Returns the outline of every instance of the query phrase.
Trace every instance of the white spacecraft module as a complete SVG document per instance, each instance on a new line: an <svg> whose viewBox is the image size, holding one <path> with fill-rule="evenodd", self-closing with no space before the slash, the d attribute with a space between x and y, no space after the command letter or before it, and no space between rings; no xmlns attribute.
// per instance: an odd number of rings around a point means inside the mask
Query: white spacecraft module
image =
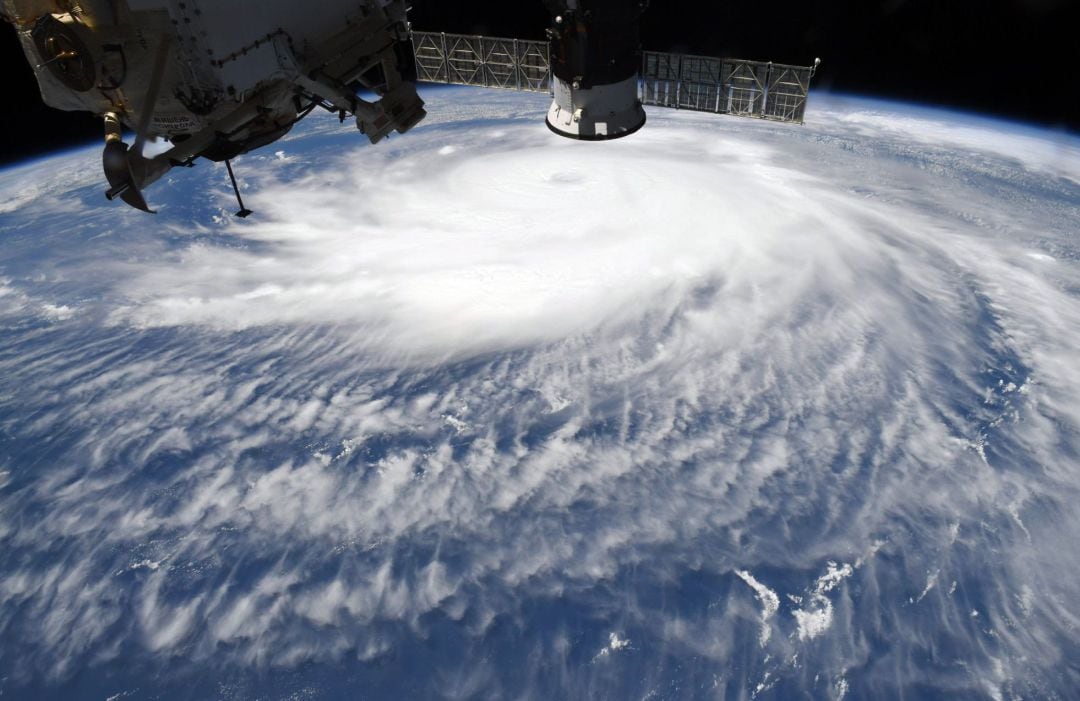
<svg viewBox="0 0 1080 701"><path fill-rule="evenodd" d="M317 5L291 0L0 0L0 13L16 27L25 52L35 71L45 103L58 109L91 111L104 117L106 140L103 164L110 187L107 195L149 212L142 190L174 166L191 165L198 156L221 162L279 139L312 110L325 107L344 118L355 115L357 126L374 144L393 131L406 132L426 116L415 88L415 73L405 0L318 0ZM147 159L142 152L147 140L164 136L172 145L167 152ZM136 132L132 148L121 140L121 124ZM373 103L357 96L361 86L380 97ZM241 203L241 216L250 213Z"/></svg>
<svg viewBox="0 0 1080 701"><path fill-rule="evenodd" d="M357 127L375 144L393 131L405 133L426 115L416 91L416 80L548 92L553 96L546 125L557 134L575 139L608 140L632 134L645 124L644 104L801 123L815 66L800 66L640 51L639 24L649 0L544 0L553 17L546 42L410 31L405 0L53 0L0 0L2 18L15 25L47 105L63 110L90 111L103 117L105 128L104 170L109 186L106 196L150 212L142 191L175 166L192 166L199 157L225 162L243 217L251 213L243 204L230 161L234 157L276 141L317 107L356 120ZM167 139L169 150L149 158L142 152L147 140ZM136 134L131 147L121 139L124 125ZM377 101L361 99L361 88L376 94Z"/></svg>
<svg viewBox="0 0 1080 701"><path fill-rule="evenodd" d="M638 96L640 57L640 17L648 5L648 0L545 0L555 19L549 31L553 102L547 117L547 126L560 135L583 140L608 140L632 134L644 125L646 116Z"/></svg>

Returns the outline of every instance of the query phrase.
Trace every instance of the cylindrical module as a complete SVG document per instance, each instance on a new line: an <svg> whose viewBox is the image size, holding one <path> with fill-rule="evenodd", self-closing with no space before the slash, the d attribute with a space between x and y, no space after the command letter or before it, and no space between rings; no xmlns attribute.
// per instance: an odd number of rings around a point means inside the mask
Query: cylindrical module
<svg viewBox="0 0 1080 701"><path fill-rule="evenodd" d="M554 19L549 35L554 100L547 116L547 124L552 131L566 137L587 140L609 140L632 134L644 125L646 117L638 96L638 77L640 66L640 17L648 5L648 0L546 0Z"/></svg>

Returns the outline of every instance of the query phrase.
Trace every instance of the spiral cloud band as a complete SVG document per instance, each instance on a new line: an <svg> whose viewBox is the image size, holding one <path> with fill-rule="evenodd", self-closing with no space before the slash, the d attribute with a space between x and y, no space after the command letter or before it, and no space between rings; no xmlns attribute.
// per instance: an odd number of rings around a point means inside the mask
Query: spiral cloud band
<svg viewBox="0 0 1080 701"><path fill-rule="evenodd" d="M162 183L158 218L101 207L91 152L71 155L81 173L66 180L37 162L0 176L0 695L320 698L359 691L374 698L864 698L912 693L925 698L1062 698L1079 686L1080 516L1080 363L1080 144L1075 138L909 107L817 96L805 128L660 111L636 137L600 144L563 141L542 126L543 97L445 89L430 92L431 119L409 135L371 149L330 121L303 128L272 153L237 161L252 219L232 220L227 186L211 166Z"/></svg>

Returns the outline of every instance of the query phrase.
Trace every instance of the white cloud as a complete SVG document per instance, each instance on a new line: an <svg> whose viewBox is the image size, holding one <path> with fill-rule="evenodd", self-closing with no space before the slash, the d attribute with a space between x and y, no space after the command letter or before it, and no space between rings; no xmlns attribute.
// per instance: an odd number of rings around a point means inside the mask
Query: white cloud
<svg viewBox="0 0 1080 701"><path fill-rule="evenodd" d="M616 652L629 648L631 644L630 640L622 637L616 632L610 632L608 639L608 644L601 649L592 660L595 662L611 655Z"/></svg>
<svg viewBox="0 0 1080 701"><path fill-rule="evenodd" d="M832 624L833 618L833 603L826 595L834 589L845 579L851 576L854 570L850 564L844 564L840 566L833 562L829 562L826 573L816 581L813 589L808 595L808 607L792 611L798 625L798 636L800 640L811 640L820 636L827 631Z"/></svg>
<svg viewBox="0 0 1080 701"><path fill-rule="evenodd" d="M764 647L770 639L772 630L770 620L779 608L779 598L776 593L760 582L748 572L737 569L736 574L752 588L762 607L761 618L761 630L759 638L760 645Z"/></svg>
<svg viewBox="0 0 1080 701"><path fill-rule="evenodd" d="M196 244L155 264L143 261L124 295L134 302L115 311L114 319L147 327L195 323L226 331L284 323L330 323L358 327L371 344L396 354L475 352L556 340L606 324L631 321L658 305L671 304L724 271L731 290L776 288L781 295L794 290L777 275L795 263L834 268L845 261L833 259L834 240L847 255L860 257L870 252L850 226L826 227L836 219L833 203L814 202L803 190L812 177L768 162L778 155L764 148L751 165L738 140L709 140L710 158L702 160L692 132L676 129L650 132L629 143L572 145L523 124L497 144L486 144L482 134L442 167L426 166L442 139L418 136L404 157L357 147L324 163L327 175L303 181L276 182L271 175L259 184L259 218L234 225L230 232L246 246L225 248Z"/></svg>
<svg viewBox="0 0 1080 701"><path fill-rule="evenodd" d="M75 314L76 310L66 305L43 304L41 309L44 316L49 319L57 322L70 320Z"/></svg>
<svg viewBox="0 0 1080 701"><path fill-rule="evenodd" d="M971 637L967 613L975 605L1016 664L1002 673L1012 679L1055 669L1079 563L1061 543L1080 531L1067 509L1078 488L1066 461L1079 421L1077 265L1060 248L1073 222L1063 198L1009 203L963 182L970 169L1036 183L1045 171L1017 171L1006 139L968 165L874 122L816 124L804 129L683 114L657 115L637 138L598 146L558 141L513 97L493 98L500 143L437 109L426 127L381 149L339 149L346 137L289 138L284 153L247 170L256 219L183 231L167 215L130 231L109 214L83 223L113 235L66 240L63 276L38 275L57 262L25 240L0 250L0 305L8 304L0 360L0 485L0 542L5 570L0 583L0 627L20 642L0 652L42 678L57 679L78 666L166 656L192 668L295 668L449 646L469 654L512 629L497 652L516 682L496 662L461 677L431 656L431 679L449 679L458 690L517 684L558 667L565 690L587 690L599 668L683 653L723 671L741 659L748 680L800 679L804 663L818 666L857 696L869 639L907 659L943 634ZM927 585L927 571L949 582L985 578L984 599L926 597L926 619L898 619L892 607ZM739 608L727 606L722 584L735 570L762 605L749 645L767 658L746 658ZM40 309L76 298L69 323L41 325ZM599 648L625 651L585 674L571 664ZM562 611L601 630L582 650ZM977 677L992 665L972 644L962 660ZM973 575L971 558L991 548L991 565ZM786 584L797 581L792 607L778 614ZM156 191L165 200L193 181L179 180ZM191 199L225 198L219 182ZM667 596L686 586L708 602ZM914 152L934 167L916 168L903 159ZM1025 631L1008 627L1022 604ZM964 447L981 439L986 462Z"/></svg>

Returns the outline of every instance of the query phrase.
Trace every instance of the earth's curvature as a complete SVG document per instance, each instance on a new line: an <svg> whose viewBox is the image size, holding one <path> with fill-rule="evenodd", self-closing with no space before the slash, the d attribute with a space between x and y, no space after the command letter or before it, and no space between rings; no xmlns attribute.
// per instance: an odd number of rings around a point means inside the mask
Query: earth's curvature
<svg viewBox="0 0 1080 701"><path fill-rule="evenodd" d="M309 120L284 142L236 162L254 218L239 222L223 167L175 171L149 193L156 217L105 203L96 146L0 173L0 697L86 699L715 699L1069 699L1080 689L1080 143L1074 136L913 107L813 96L805 128L656 109L637 136L603 145L562 140L543 127L545 96L437 88L426 92L431 118L413 132L374 148L330 117Z"/></svg>

